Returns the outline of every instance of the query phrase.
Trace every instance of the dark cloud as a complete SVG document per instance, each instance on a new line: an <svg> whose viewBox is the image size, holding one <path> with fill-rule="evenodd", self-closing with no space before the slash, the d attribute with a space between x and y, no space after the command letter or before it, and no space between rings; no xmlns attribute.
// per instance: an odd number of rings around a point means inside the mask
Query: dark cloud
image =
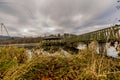
<svg viewBox="0 0 120 80"><path fill-rule="evenodd" d="M115 22L114 20L111 20L113 17L118 17L119 15L116 16L116 15L113 8L112 9L113 5L112 4L116 2L112 0L100 1L102 0L1 0L0 3L0 21L5 23L11 35L24 36L40 35L45 34L64 33L64 32L73 33L81 33L89 29L93 26L92 30L96 29L94 27L94 26L98 26L110 24ZM119 12L118 10L117 15ZM106 21L109 20L110 20L112 21Z"/></svg>

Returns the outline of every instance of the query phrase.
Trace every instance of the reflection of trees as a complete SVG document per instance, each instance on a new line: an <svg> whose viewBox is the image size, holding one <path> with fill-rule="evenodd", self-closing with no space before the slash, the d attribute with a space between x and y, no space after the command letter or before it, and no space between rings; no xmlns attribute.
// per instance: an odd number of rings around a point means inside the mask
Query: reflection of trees
<svg viewBox="0 0 120 80"><path fill-rule="evenodd" d="M8 39L4 40L6 39L0 40L0 44L13 44L26 43L36 43L41 41L43 39L40 37L36 37L38 38L18 38Z"/></svg>

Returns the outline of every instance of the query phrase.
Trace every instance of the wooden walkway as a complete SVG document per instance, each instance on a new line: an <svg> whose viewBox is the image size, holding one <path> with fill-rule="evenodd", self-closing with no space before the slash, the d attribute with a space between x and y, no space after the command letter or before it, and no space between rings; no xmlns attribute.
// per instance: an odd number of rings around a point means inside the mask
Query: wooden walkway
<svg viewBox="0 0 120 80"><path fill-rule="evenodd" d="M75 46L81 42L86 43L84 44L88 44L92 41L94 41L94 40L99 42L100 43L105 43L109 41L113 41L111 40L116 41L114 40L120 41L120 25L117 25L107 28L91 32L84 34L83 34L76 36L68 38L66 38L58 40L49 40L51 41L47 40L49 41L43 40L41 43L41 45L44 46L66 46L67 45L68 46L73 45L71 46Z"/></svg>
<svg viewBox="0 0 120 80"><path fill-rule="evenodd" d="M90 41L94 40L101 41L116 40L120 40L120 25L117 25L107 28L95 31L88 33L80 35L79 36L79 40L84 41Z"/></svg>

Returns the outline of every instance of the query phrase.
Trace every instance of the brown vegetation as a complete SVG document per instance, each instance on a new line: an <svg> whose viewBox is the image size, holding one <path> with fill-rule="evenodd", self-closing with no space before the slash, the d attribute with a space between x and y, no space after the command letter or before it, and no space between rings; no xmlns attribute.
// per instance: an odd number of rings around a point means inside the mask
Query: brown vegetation
<svg viewBox="0 0 120 80"><path fill-rule="evenodd" d="M110 80L114 79L115 80L119 80L120 78L120 60L106 57L101 55L95 54L97 53L87 49L86 49L80 52L79 54L73 55L69 57L65 57L45 55L40 55L34 56L28 63L26 52L25 53L24 49L21 49L14 47L11 47L7 48L0 48L0 79L5 80L43 80L81 80L85 79L90 80Z"/></svg>

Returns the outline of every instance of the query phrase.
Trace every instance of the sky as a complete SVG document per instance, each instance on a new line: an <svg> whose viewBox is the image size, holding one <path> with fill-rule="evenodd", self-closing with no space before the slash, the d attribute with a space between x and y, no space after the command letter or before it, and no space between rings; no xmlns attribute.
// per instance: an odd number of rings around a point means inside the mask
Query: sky
<svg viewBox="0 0 120 80"><path fill-rule="evenodd" d="M0 0L0 23L4 23L4 24L9 32L10 35L13 36L22 36L20 37L27 36L39 36L44 35L69 33L74 34L83 34L92 31L104 28L109 27L116 24L119 24L120 16L120 10L115 7L120 5L120 3L116 1L118 0ZM0 32L0 35L6 35L6 33L4 29L2 30L4 31Z"/></svg>

